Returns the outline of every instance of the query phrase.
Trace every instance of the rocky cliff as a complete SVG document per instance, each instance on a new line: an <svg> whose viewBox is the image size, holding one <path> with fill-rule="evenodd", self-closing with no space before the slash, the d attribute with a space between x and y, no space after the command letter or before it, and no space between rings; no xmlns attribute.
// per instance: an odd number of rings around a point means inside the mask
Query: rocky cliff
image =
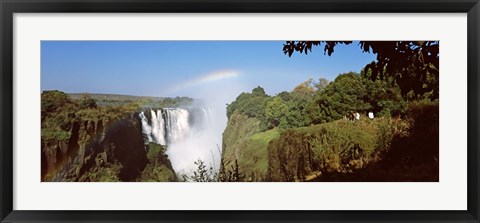
<svg viewBox="0 0 480 223"><path fill-rule="evenodd" d="M260 121L256 118L247 116L236 111L229 117L226 129L223 134L222 159L225 165L233 164L237 160L240 172L243 174L246 181L265 181L267 176L268 162L267 146L268 146L269 141L279 136L277 130L271 130L264 132L260 132Z"/></svg>
<svg viewBox="0 0 480 223"><path fill-rule="evenodd" d="M42 138L41 145L42 181L120 181L155 180L154 176L144 172L154 170L158 167L162 167L169 180L176 179L175 175L168 158L164 153L165 148L156 148L151 151L156 151L147 156L151 147L162 147L158 145L145 144L140 120L137 107L98 107L94 106L82 107L80 103L72 101L62 92L55 91L42 93Z"/></svg>
<svg viewBox="0 0 480 223"><path fill-rule="evenodd" d="M60 181L66 180L79 181L95 181L101 178L104 180L112 180L131 181L137 178L147 163L146 151L141 132L141 126L139 118L133 113L121 119L109 122L101 119L88 121L72 121L69 133L70 137L66 140L60 140L56 142L52 140L42 143L43 163L47 164L45 172L51 174L43 176L45 180ZM104 129L104 122L107 127Z"/></svg>

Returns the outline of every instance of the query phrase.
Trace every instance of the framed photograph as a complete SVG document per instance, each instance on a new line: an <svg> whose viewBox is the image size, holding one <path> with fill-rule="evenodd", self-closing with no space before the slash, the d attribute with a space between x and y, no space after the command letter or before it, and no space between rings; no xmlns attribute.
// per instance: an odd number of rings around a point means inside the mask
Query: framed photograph
<svg viewBox="0 0 480 223"><path fill-rule="evenodd" d="M421 221L480 222L479 209L478 97L479 9L478 0L456 1L300 1L177 1L155 0L142 2L128 1L1 1L1 87L0 152L1 222L114 222L118 221L187 222L333 222L387 221L416 222Z"/></svg>

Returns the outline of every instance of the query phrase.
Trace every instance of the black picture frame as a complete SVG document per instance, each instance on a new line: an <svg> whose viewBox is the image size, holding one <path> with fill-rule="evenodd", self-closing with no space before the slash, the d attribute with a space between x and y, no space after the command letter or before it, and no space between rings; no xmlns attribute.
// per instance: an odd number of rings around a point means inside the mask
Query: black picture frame
<svg viewBox="0 0 480 223"><path fill-rule="evenodd" d="M327 0L233 0L229 1L211 0L90 0L81 1L55 0L0 0L1 20L1 55L0 64L1 70L0 81L1 85L0 96L1 103L0 136L0 218L1 222L136 222L142 221L155 222L294 222L360 222L383 221L412 222L479 222L479 159L478 129L479 125L479 62L479 15L480 9L479 0L339 0L335 1ZM306 13L310 12L325 13L467 13L468 27L468 167L468 210L464 211L212 211L60 211L31 211L13 210L13 130L13 119L14 115L13 102L13 13L83 13L151 13L155 12L196 13Z"/></svg>

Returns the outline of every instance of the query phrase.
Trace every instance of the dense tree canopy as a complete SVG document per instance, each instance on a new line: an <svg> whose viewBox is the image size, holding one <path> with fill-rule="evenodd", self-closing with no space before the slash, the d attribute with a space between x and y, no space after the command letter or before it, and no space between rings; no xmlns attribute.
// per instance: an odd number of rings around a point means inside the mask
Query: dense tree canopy
<svg viewBox="0 0 480 223"><path fill-rule="evenodd" d="M405 111L406 104L401 96L398 86L392 85L385 81L379 80L374 81L367 79L356 73L351 72L339 75L336 79L321 92L315 95L313 102L312 110L308 113L312 116L312 123L315 124L327 122L342 118L352 112L366 113L371 112L392 115L398 115Z"/></svg>
<svg viewBox="0 0 480 223"><path fill-rule="evenodd" d="M248 93L242 92L236 99L236 100L227 106L227 116L229 117L234 111L238 109L241 113L245 114L250 117L263 118L265 117L265 105L269 96L265 93L264 89L259 86L251 91L253 93Z"/></svg>
<svg viewBox="0 0 480 223"><path fill-rule="evenodd" d="M284 114L288 112L288 107L285 103L281 97L274 97L274 99L267 102L266 107L266 114L267 122L271 125L268 127L275 127L279 125L282 121L284 122L287 120L281 120L285 118Z"/></svg>
<svg viewBox="0 0 480 223"><path fill-rule="evenodd" d="M43 91L41 95L41 110L42 116L55 111L59 109L65 108L65 106L72 105L74 104L66 93L56 90L52 90L54 91Z"/></svg>
<svg viewBox="0 0 480 223"><path fill-rule="evenodd" d="M340 119L354 112L365 114L372 112L381 116L385 115L390 116L403 114L406 110L406 101L402 98L400 89L397 84L390 81L378 79L374 81L365 77L369 74L364 72L360 73L348 72L350 73L340 74L334 81L330 82L326 79L320 78L318 82L314 82L313 79L309 79L299 84L290 92L285 91L280 93L275 96L268 96L262 87L258 87L252 90L252 93L243 93L238 96L236 100L227 106L227 114L229 118L235 110L242 114L259 119L263 130L269 129L277 127L284 128L293 128L328 122Z"/></svg>

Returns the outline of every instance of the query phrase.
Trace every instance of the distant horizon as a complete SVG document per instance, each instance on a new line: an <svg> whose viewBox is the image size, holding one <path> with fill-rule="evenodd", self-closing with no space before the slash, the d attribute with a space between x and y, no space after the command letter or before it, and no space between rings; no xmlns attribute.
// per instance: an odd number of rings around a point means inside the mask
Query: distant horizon
<svg viewBox="0 0 480 223"><path fill-rule="evenodd" d="M151 97L186 97L200 99L218 99L226 102L233 101L241 92L249 92L259 85L270 95L275 95L283 91L291 91L294 87L310 78L317 80L322 77L332 82L340 73L359 72L367 64L377 59L375 54L362 52L356 41L349 45L338 45L331 56L324 55L323 47L317 47L307 55L295 53L291 58L284 54L282 50L284 41L41 41L41 90L57 90L69 93L110 94Z"/></svg>
<svg viewBox="0 0 480 223"><path fill-rule="evenodd" d="M134 95L118 93L108 93L90 92L73 92L61 91L67 94L87 94L94 95L109 95L122 96L139 97L143 97L162 98L168 98L185 97L193 99L204 99L202 98L194 98L196 97L177 95L179 96L160 96L142 95ZM57 90L60 91L62 90L54 89L46 89L41 91L53 91Z"/></svg>
<svg viewBox="0 0 480 223"><path fill-rule="evenodd" d="M135 95L123 94L111 93L107 93L89 92L71 92L61 91L68 94L81 94L104 95L109 95L124 96L141 97L146 97L163 98L173 98L171 97L158 96L142 95ZM44 90L41 91L47 91L58 90L56 89L48 89ZM174 96L177 97L188 97L186 96Z"/></svg>

